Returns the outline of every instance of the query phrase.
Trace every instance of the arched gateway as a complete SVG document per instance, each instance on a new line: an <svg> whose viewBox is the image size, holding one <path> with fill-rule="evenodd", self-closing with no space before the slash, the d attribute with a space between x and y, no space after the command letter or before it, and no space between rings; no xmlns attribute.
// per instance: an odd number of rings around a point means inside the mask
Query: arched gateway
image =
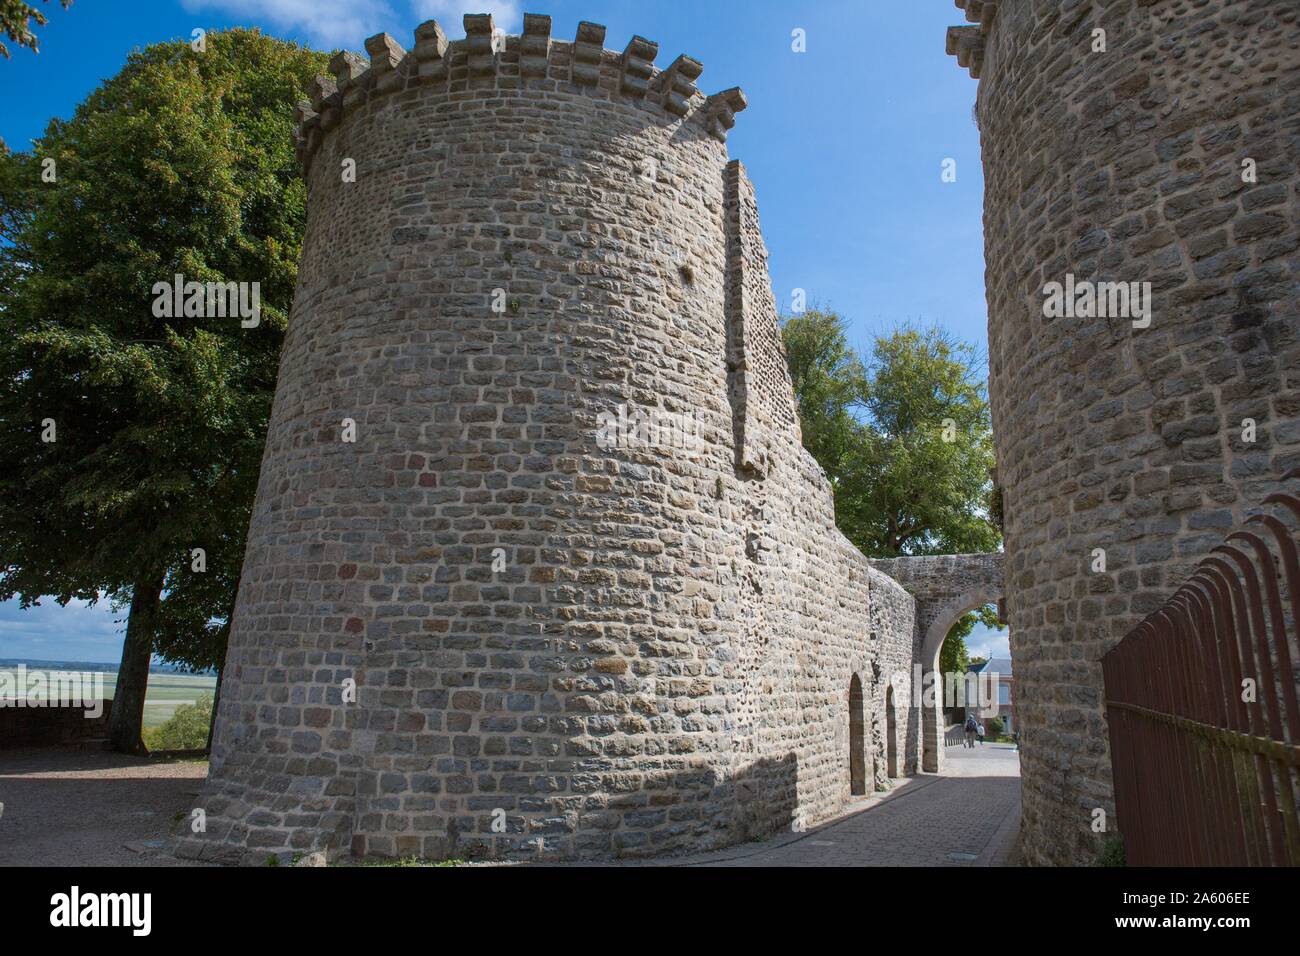
<svg viewBox="0 0 1300 956"><path fill-rule="evenodd" d="M921 726L922 770L935 773L941 769L943 748L942 679L938 672L938 658L945 637L960 617L969 611L990 604L1001 605L1004 588L1003 554L995 553L907 557L873 560L872 565L898 581L916 600L915 662L920 668L921 684L913 687L913 694L923 693L928 685L935 688L934 700L923 702Z"/></svg>
<svg viewBox="0 0 1300 956"><path fill-rule="evenodd" d="M862 683L858 675L854 674L851 678L849 696L849 747L850 791L851 795L864 795L866 791L866 763Z"/></svg>

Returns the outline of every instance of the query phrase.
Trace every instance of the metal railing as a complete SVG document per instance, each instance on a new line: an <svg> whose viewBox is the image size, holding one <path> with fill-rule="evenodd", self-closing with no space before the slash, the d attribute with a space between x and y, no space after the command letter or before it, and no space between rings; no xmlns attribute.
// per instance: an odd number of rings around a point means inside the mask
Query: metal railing
<svg viewBox="0 0 1300 956"><path fill-rule="evenodd" d="M1296 533L1277 515L1287 513L1300 522L1300 497L1278 492L1263 499L1272 509L1250 517L1209 554L1181 587L1102 658L1117 818L1129 865L1300 865L1300 707L1297 703L1297 623L1300 619L1300 562ZM1284 480L1300 477L1298 468L1285 474Z"/></svg>

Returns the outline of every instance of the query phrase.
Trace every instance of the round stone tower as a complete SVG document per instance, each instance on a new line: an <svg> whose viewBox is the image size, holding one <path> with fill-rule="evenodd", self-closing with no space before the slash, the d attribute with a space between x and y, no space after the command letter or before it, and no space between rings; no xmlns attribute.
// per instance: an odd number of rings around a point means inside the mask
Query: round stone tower
<svg viewBox="0 0 1300 956"><path fill-rule="evenodd" d="M916 765L916 720L903 694L884 720L888 676L911 666L912 603L836 532L827 480L801 446L751 184L724 144L745 97L735 89L706 97L694 85L703 67L686 55L655 71L656 44L635 36L621 54L603 50L605 27L583 22L573 42L552 41L550 17L526 15L522 36L501 37L487 15L465 17L466 39L450 43L435 21L421 25L410 53L385 34L366 41L369 59L342 52L300 110L298 147L309 189L307 229L223 681L202 832L186 835L181 853L253 861L271 854L620 856L709 847L826 818L885 771L883 729L898 733L899 772Z"/></svg>
<svg viewBox="0 0 1300 956"><path fill-rule="evenodd" d="M977 103L984 167L990 386L1006 538L1006 591L1021 742L1024 853L1031 863L1066 864L1092 860L1115 822L1099 657L1170 594L1203 555L1300 460L1300 324L1298 320L1300 9L1292 0L956 1L973 25L950 29L947 49L980 80ZM1106 833L1094 830L1097 807L1108 813Z"/></svg>

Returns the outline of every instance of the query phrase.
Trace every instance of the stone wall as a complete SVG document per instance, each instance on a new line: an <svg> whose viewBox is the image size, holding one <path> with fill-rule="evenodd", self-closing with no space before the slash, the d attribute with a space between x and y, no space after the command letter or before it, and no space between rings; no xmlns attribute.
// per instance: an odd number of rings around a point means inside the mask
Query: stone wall
<svg viewBox="0 0 1300 956"><path fill-rule="evenodd" d="M683 56L656 72L656 45L637 36L622 54L601 50L604 28L584 22L573 44L550 39L549 18L528 15L524 34L494 49L490 18L466 16L467 40L451 42L434 22L420 26L412 54L385 35L366 41L371 60L341 53L299 114L309 196L307 230L233 625L204 807L208 830L179 840L180 854L251 863L315 850L386 856L622 857L707 848L820 821L843 809L851 795L851 746L871 785L886 785L889 728L903 767L915 767L915 715L903 697L886 713L887 674L911 665L914 602L855 551L835 528L829 482L800 445L751 185L723 144L745 97L736 89L709 97L694 89L701 65ZM850 722L850 685L861 686L863 714Z"/></svg>
<svg viewBox="0 0 1300 956"><path fill-rule="evenodd" d="M99 712L88 716L86 706L18 706L16 699L0 700L0 750L31 747L91 746L106 742L112 699L104 699L92 708Z"/></svg>
<svg viewBox="0 0 1300 956"><path fill-rule="evenodd" d="M1099 657L1173 590L1200 557L1300 459L1300 351L1296 249L1300 242L1300 8L1291 0L1082 0L1004 0L998 4L960 1L974 25L949 31L948 49L980 79L977 108L983 147L990 381L1000 484L1004 493L1007 599L1021 735L1025 858L1037 864L1086 863L1095 857L1102 837L1090 827L1095 807L1114 812ZM1068 275L1083 281L1151 282L1153 306L1148 327L1135 327L1130 317L1045 319L1043 287ZM1105 570L1094 570L1096 548L1105 552Z"/></svg>

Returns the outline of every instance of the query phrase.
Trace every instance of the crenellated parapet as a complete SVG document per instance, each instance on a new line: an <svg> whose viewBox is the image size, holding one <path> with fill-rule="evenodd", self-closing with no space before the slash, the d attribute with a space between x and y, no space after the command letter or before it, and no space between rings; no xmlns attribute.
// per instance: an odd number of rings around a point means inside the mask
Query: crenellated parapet
<svg viewBox="0 0 1300 956"><path fill-rule="evenodd" d="M956 7L964 11L968 23L978 24L986 32L996 16L999 4L993 0L955 0Z"/></svg>
<svg viewBox="0 0 1300 956"><path fill-rule="evenodd" d="M584 21L579 24L576 37L571 49L571 61L570 78L573 83L586 86L593 86L598 84L600 77L600 69L604 54L605 26Z"/></svg>
<svg viewBox="0 0 1300 956"><path fill-rule="evenodd" d="M655 69L658 43L635 35L621 53L605 49L605 26L581 21L571 42L552 39L550 16L525 13L522 34L506 36L496 27L490 14L467 14L463 19L465 39L450 41L440 23L432 19L415 28L415 46L409 51L388 34L378 34L365 40L365 56L349 51L339 52L328 65L332 77L317 77L309 86L308 97L295 111L295 144L298 157L307 167L326 132L339 125L345 113L392 94L413 89L456 93L489 88L515 90L522 84L583 92L595 98L624 100L663 113L666 121L698 124L713 138L723 142L748 101L737 87L707 97L695 87L704 65L692 57L680 55L664 70Z"/></svg>
<svg viewBox="0 0 1300 956"><path fill-rule="evenodd" d="M947 28L945 48L948 55L956 56L960 67L968 68L972 78L978 79L982 68L984 53L983 37L978 26L956 26Z"/></svg>
<svg viewBox="0 0 1300 956"><path fill-rule="evenodd" d="M519 66L521 75L528 77L545 77L549 65L551 46L551 17L534 14L524 14L524 32L519 38Z"/></svg>
<svg viewBox="0 0 1300 956"><path fill-rule="evenodd" d="M663 94L662 104L665 109L679 116L685 116L689 109L691 99L698 93L694 83L702 73L703 65L698 61L685 55L680 55L673 62L663 76Z"/></svg>
<svg viewBox="0 0 1300 956"><path fill-rule="evenodd" d="M991 0L955 0L956 7L964 11L967 21L974 26L954 26L947 29L945 48L948 55L956 56L961 67L968 69L972 78L979 79L983 65L985 40L997 15L998 3Z"/></svg>

